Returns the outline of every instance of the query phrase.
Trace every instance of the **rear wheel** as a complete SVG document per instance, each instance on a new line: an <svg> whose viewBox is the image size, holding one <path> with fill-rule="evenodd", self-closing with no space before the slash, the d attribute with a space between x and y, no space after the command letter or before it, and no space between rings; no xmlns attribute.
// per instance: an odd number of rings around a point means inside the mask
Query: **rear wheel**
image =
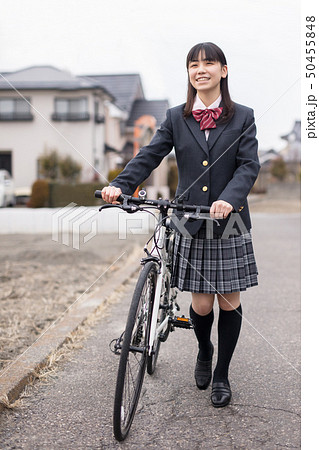
<svg viewBox="0 0 319 450"><path fill-rule="evenodd" d="M146 365L148 349L148 342L151 319L151 314L155 292L157 275L157 266L155 262L148 262L143 268L137 282L127 320L121 352L115 394L113 421L113 425L115 438L119 441L123 441L126 437L130 429L134 416L138 402L143 382Z"/></svg>

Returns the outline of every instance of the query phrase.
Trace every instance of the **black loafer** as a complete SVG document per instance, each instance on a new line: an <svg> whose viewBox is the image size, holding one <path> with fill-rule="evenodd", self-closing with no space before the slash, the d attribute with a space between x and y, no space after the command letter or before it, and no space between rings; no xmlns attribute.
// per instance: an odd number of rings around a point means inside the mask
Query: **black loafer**
<svg viewBox="0 0 319 450"><path fill-rule="evenodd" d="M223 407L228 405L231 399L231 394L232 396L230 385L226 382L213 382L212 386L212 390L211 399L213 406L217 408L219 407Z"/></svg>
<svg viewBox="0 0 319 450"><path fill-rule="evenodd" d="M195 378L196 384L199 389L204 390L208 387L211 381L212 377L212 359L208 361L201 361L197 359L196 365L195 368Z"/></svg>

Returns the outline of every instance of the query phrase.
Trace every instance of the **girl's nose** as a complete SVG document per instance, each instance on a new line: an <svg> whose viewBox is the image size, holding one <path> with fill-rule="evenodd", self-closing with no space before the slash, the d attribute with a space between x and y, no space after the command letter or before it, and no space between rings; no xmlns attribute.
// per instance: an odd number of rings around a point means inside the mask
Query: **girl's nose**
<svg viewBox="0 0 319 450"><path fill-rule="evenodd" d="M204 64L200 63L198 67L198 72L201 73L206 71Z"/></svg>

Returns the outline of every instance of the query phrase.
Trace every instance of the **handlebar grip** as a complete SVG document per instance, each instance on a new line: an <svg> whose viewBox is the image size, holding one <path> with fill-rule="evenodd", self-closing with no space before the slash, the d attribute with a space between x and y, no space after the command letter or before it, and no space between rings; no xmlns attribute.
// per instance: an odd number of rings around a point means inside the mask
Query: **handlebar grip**
<svg viewBox="0 0 319 450"><path fill-rule="evenodd" d="M201 213L210 213L210 206L202 206L200 207Z"/></svg>
<svg viewBox="0 0 319 450"><path fill-rule="evenodd" d="M102 191L100 190L96 190L94 194L94 196L97 198L101 198L102 200ZM116 201L123 202L124 198L122 195L122 193L116 200Z"/></svg>

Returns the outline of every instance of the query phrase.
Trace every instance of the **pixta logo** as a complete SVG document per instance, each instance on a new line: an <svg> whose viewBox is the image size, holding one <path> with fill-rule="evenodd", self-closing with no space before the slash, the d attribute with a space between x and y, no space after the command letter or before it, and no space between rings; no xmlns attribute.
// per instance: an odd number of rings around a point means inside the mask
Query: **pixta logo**
<svg viewBox="0 0 319 450"><path fill-rule="evenodd" d="M118 216L118 235L119 239L127 239L127 234L140 235L148 235L150 231L150 218L149 214L145 212L141 213L136 213L137 217L133 217L125 212L121 211Z"/></svg>
<svg viewBox="0 0 319 450"><path fill-rule="evenodd" d="M97 234L97 220L93 218L97 213L96 209L92 209L82 206L77 206L77 204L72 202L52 215L52 240L59 242L67 246L71 246L75 249L80 249L80 239L81 233L84 234L83 243L87 242Z"/></svg>

